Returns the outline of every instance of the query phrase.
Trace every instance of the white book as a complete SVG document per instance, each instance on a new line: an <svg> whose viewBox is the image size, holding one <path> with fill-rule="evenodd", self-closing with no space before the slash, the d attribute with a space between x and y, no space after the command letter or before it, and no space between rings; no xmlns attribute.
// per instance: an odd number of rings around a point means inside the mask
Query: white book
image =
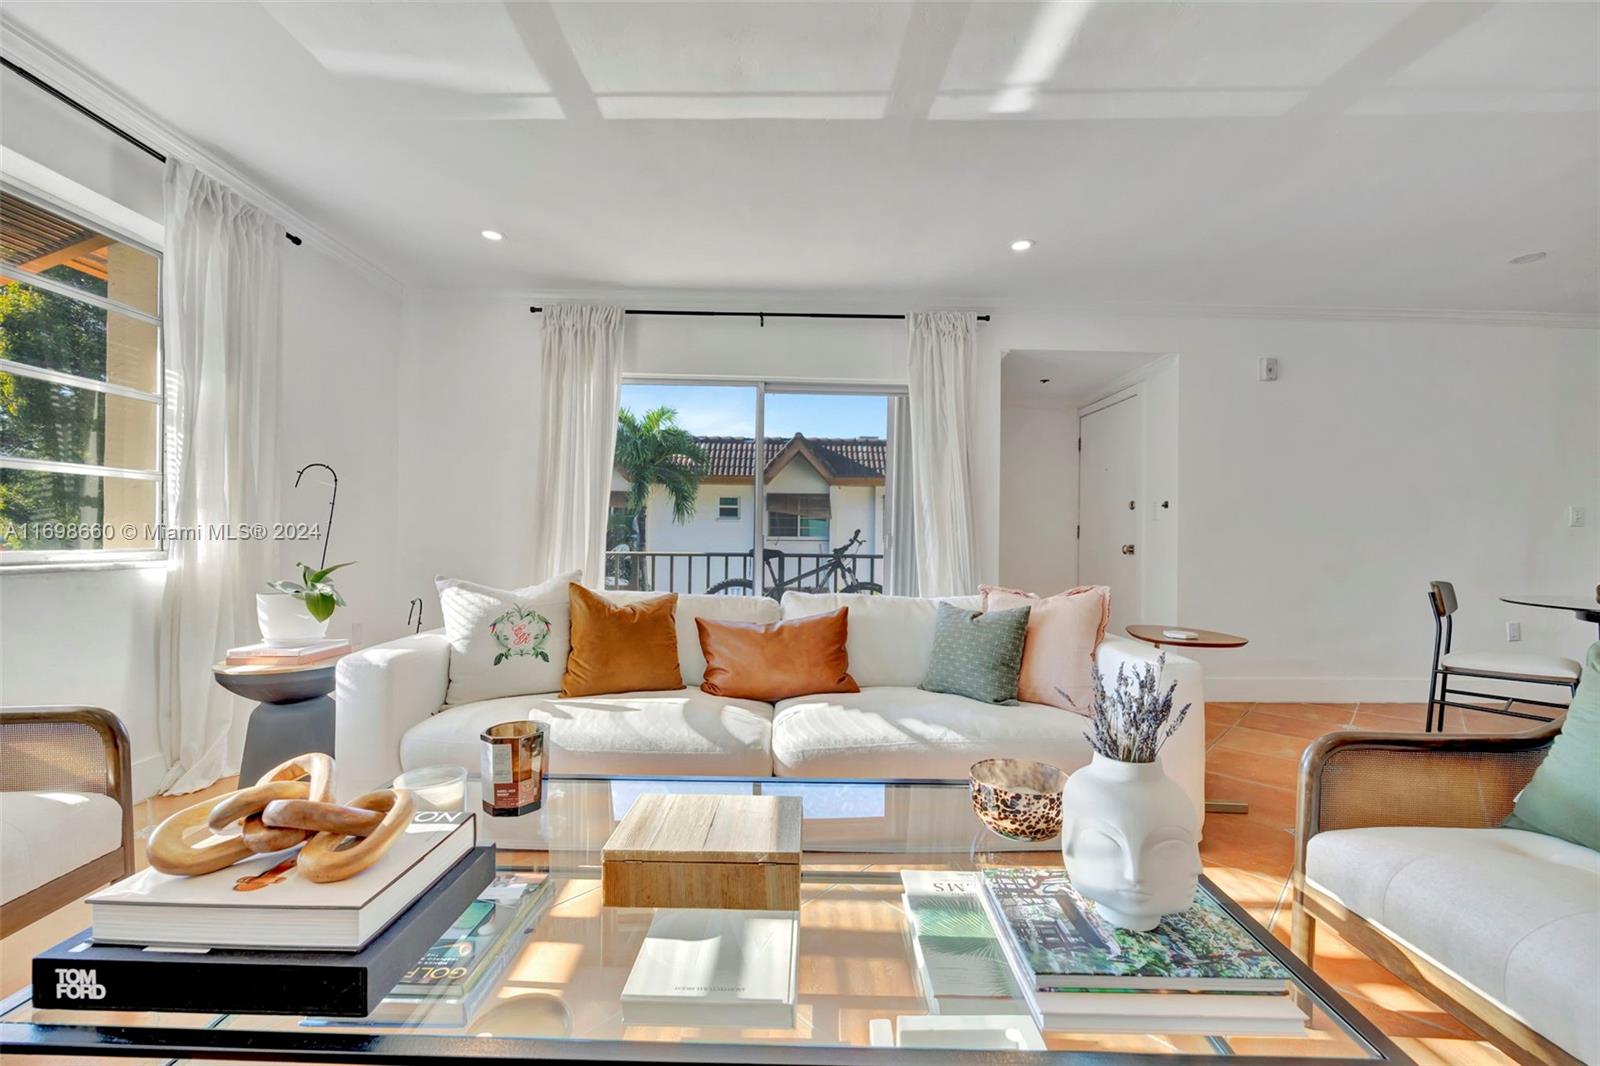
<svg viewBox="0 0 1600 1066"><path fill-rule="evenodd" d="M1046 1046L1039 1031L1031 1018L1025 1015L990 1014L986 1015L942 1016L901 1016L897 1018L897 1046L904 1048L934 1048L980 1050L1045 1051Z"/></svg>
<svg viewBox="0 0 1600 1066"><path fill-rule="evenodd" d="M793 911L666 909L656 912L621 995L625 1025L649 1025L785 1029L793 1027L797 977L799 916Z"/></svg>
<svg viewBox="0 0 1600 1066"><path fill-rule="evenodd" d="M372 866L342 881L318 884L305 879L293 864L297 849L253 857L198 878L169 875L147 868L89 897L95 942L166 947L357 951L390 924L476 843L476 821L473 813L420 813Z"/></svg>

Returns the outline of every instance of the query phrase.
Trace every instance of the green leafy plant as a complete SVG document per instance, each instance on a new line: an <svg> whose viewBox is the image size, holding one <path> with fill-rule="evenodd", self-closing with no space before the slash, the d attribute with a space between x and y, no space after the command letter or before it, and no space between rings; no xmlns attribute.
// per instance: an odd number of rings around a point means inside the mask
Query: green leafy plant
<svg viewBox="0 0 1600 1066"><path fill-rule="evenodd" d="M328 576L346 566L353 565L353 561L337 564L321 569L314 569L304 563L295 563L301 570L301 582L280 580L269 582L270 588L303 601L311 615L319 622L329 619L337 607L346 606L346 602Z"/></svg>

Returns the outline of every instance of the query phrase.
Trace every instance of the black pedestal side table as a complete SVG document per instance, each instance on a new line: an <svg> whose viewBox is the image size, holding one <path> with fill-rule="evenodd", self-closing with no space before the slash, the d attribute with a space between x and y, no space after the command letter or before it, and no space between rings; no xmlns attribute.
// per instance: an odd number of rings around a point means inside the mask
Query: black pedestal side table
<svg viewBox="0 0 1600 1066"><path fill-rule="evenodd" d="M312 752L334 755L335 725L335 705L331 695L335 687L335 660L305 666L213 665L216 681L231 693L258 701L249 718L239 774L241 786L254 784L261 775L294 756Z"/></svg>

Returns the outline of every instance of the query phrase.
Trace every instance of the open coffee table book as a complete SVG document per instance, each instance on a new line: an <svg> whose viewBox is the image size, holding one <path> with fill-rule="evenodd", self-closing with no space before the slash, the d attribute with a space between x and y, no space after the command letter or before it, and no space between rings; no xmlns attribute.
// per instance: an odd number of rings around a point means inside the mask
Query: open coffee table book
<svg viewBox="0 0 1600 1066"><path fill-rule="evenodd" d="M1022 844L992 834L973 813L966 781L846 781L551 777L541 810L519 818L475 818L488 872L399 969L362 1017L270 1012L244 999L231 1010L124 1009L89 1000L53 1010L24 990L0 1004L0 1051L41 1054L334 1062L551 1059L752 1062L955 1062L965 1049L1010 1050L1031 1061L1101 1063L1138 1055L1191 1062L1226 1055L1307 1061L1409 1061L1374 1025L1303 965L1218 885L1203 878L1191 910L1143 935L1111 929L1071 890L1056 843ZM803 811L798 911L605 907L601 883L603 846L641 796L706 794L795 798Z"/></svg>

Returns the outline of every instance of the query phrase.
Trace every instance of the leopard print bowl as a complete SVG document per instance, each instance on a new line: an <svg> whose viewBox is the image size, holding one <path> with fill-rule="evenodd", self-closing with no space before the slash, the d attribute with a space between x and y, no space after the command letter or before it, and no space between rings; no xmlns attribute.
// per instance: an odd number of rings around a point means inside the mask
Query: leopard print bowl
<svg viewBox="0 0 1600 1066"><path fill-rule="evenodd" d="M1062 826L1062 793L1068 774L1053 766L1029 760L999 758L980 761L970 768L970 791L974 810L986 825L997 834L1014 840L1045 841L1060 835Z"/></svg>

